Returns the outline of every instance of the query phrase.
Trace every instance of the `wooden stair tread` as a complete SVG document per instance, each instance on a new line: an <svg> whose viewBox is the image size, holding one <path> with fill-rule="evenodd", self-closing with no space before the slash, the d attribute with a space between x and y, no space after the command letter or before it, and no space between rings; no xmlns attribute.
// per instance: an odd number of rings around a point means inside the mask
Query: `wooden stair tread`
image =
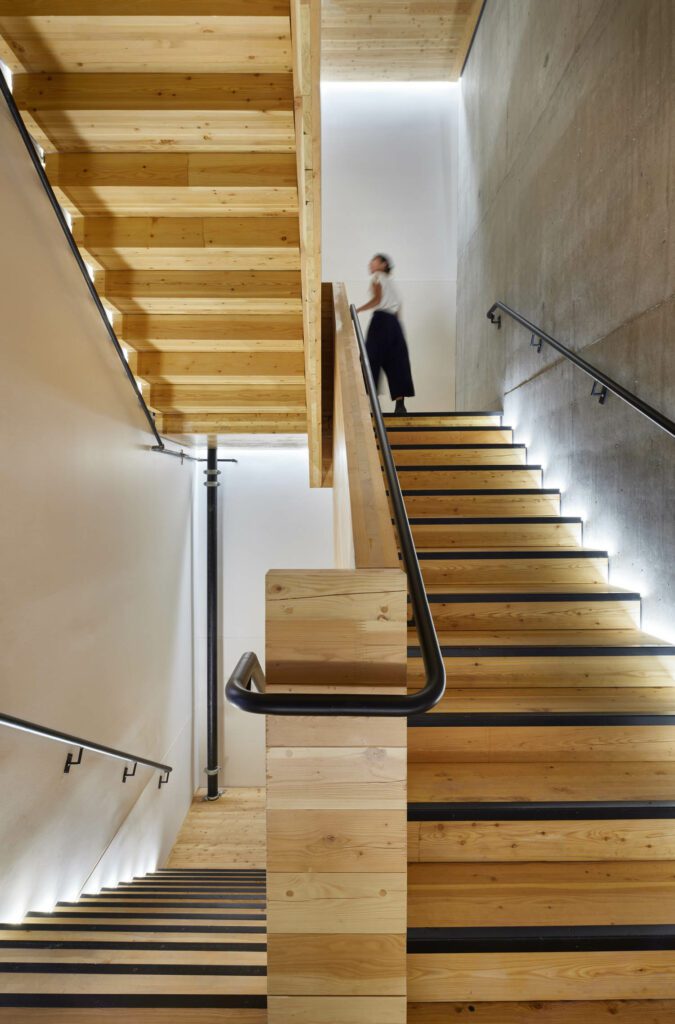
<svg viewBox="0 0 675 1024"><path fill-rule="evenodd" d="M675 654L675 648L666 641L639 630L629 629L605 630L582 630L542 630L530 632L522 631L475 631L453 632L441 631L438 635L441 646L457 648L466 647L557 647L561 648L586 647L602 647L623 649L627 652L645 647L657 649L662 654ZM408 634L410 646L415 647L418 641L417 633L412 628Z"/></svg>
<svg viewBox="0 0 675 1024"><path fill-rule="evenodd" d="M507 926L511 928L538 926L641 925L647 920L654 925L673 925L675 914L674 863L670 862L570 862L463 864L413 864L409 866L408 919L410 928L461 927L466 928Z"/></svg>
<svg viewBox="0 0 675 1024"><path fill-rule="evenodd" d="M479 584L473 585L461 585L428 584L425 589L429 595L466 596L467 600L483 595L491 595L500 598L507 598L512 594L532 595L536 594L556 596L578 594L585 597L589 595L602 599L600 595L635 598L639 599L639 594L624 588L604 583L594 584L575 584L546 583L542 584L512 584L507 587L496 585Z"/></svg>
<svg viewBox="0 0 675 1024"><path fill-rule="evenodd" d="M501 761L489 762L469 761L453 764L441 762L412 762L409 767L409 801L413 803L474 802L601 801L635 801L670 800L675 790L675 761L620 762L584 761L579 758L572 762L557 762L542 758L534 771L532 763Z"/></svg>

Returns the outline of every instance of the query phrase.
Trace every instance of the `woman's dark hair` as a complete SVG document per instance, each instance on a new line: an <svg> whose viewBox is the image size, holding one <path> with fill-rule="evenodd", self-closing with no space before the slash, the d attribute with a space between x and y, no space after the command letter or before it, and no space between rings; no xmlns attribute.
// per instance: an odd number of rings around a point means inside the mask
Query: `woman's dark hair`
<svg viewBox="0 0 675 1024"><path fill-rule="evenodd" d="M378 259L385 264L385 271L388 275L394 269L394 265L391 258L381 253L377 253L373 258Z"/></svg>

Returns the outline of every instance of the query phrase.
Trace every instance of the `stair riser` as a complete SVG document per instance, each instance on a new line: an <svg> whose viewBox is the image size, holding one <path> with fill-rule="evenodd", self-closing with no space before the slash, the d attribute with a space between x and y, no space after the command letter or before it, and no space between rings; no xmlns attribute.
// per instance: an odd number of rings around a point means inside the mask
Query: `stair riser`
<svg viewBox="0 0 675 1024"><path fill-rule="evenodd" d="M451 700L454 689L463 687L519 687L524 685L548 688L584 686L603 687L636 687L663 686L672 687L675 682L675 657L655 657L634 655L584 656L561 656L557 654L551 656L469 657L444 657L448 681L447 700ZM418 686L425 677L421 658L410 658L408 662L408 682Z"/></svg>
<svg viewBox="0 0 675 1024"><path fill-rule="evenodd" d="M675 715L675 692L672 687L568 687L506 687L499 689L483 689L478 686L459 690L452 684L430 714L451 713L561 713L642 713ZM419 687L419 682L416 687L411 687L410 692Z"/></svg>
<svg viewBox="0 0 675 1024"><path fill-rule="evenodd" d="M410 518L425 516L433 517L454 516L458 517L517 516L559 516L561 504L559 495L453 495L449 493L433 495L404 495L407 513Z"/></svg>
<svg viewBox="0 0 675 1024"><path fill-rule="evenodd" d="M439 524L413 523L412 532L417 548L438 551L445 549L472 550L477 549L511 549L515 550L560 547L579 548L582 542L582 524L561 523L533 524L514 523L476 524Z"/></svg>
<svg viewBox="0 0 675 1024"><path fill-rule="evenodd" d="M408 1000L433 1002L474 1000L485 1001L517 998L522 1000L647 999L675 999L675 950L593 952L443 954L408 954Z"/></svg>
<svg viewBox="0 0 675 1024"><path fill-rule="evenodd" d="M506 630L629 629L640 624L640 602L619 600L603 601L540 600L535 601L463 602L440 603L435 601L431 603L432 614L437 629L466 631L477 630Z"/></svg>
<svg viewBox="0 0 675 1024"><path fill-rule="evenodd" d="M428 821L408 823L408 860L412 863L492 863L623 862L628 861L655 862L675 860L675 820L604 820L471 821Z"/></svg>
<svg viewBox="0 0 675 1024"><path fill-rule="evenodd" d="M513 432L510 428L458 429L435 430L431 429L401 430L388 427L388 438L391 445L407 444L414 445L493 444L513 444Z"/></svg>
<svg viewBox="0 0 675 1024"><path fill-rule="evenodd" d="M675 864L650 861L630 864L612 862L590 863L496 863L489 866L457 864L410 864L408 880L408 927L417 928L602 926L609 924L640 925L646 920L653 924L669 925L675 918Z"/></svg>
<svg viewBox="0 0 675 1024"><path fill-rule="evenodd" d="M539 763L535 772L530 763L498 763L464 762L451 765L444 763L411 763L409 768L408 799L409 803L439 802L594 801L620 801L671 800L675 791L675 761L625 762L619 766L613 761L592 761L586 764L577 758L576 762L556 762L551 759Z"/></svg>
<svg viewBox="0 0 675 1024"><path fill-rule="evenodd" d="M526 449L514 447L512 448L473 448L413 449L405 450L393 449L394 460L397 467L408 466L440 466L469 465L478 466L484 464L490 466L501 464L508 465L526 465Z"/></svg>
<svg viewBox="0 0 675 1024"><path fill-rule="evenodd" d="M509 726L505 727L428 727L408 729L408 762L454 763L465 762L497 763L584 762L662 762L675 760L675 726L549 726L545 727Z"/></svg>
<svg viewBox="0 0 675 1024"><path fill-rule="evenodd" d="M528 584L538 585L559 584L565 585L607 583L608 565L605 558L582 558L571 556L556 558L517 557L500 559L498 554L493 558L424 558L421 548L420 564L425 585L469 586L486 585L494 586ZM435 550L431 544L426 550Z"/></svg>
<svg viewBox="0 0 675 1024"><path fill-rule="evenodd" d="M407 1024L448 1024L452 1021L458 1021L463 1024L470 1020L474 1024L611 1024L666 1024L675 1018L675 1001L653 1000L646 1004L641 1000L629 1001L612 1000L611 1004L601 1001L545 1002L524 1002L462 1003L458 1002L430 1003L408 1003Z"/></svg>
<svg viewBox="0 0 675 1024"><path fill-rule="evenodd" d="M467 469L461 470L424 469L420 470L403 469L398 473L402 489L456 489L465 490L502 489L507 490L540 488L542 484L542 471L538 469L517 468L509 470Z"/></svg>

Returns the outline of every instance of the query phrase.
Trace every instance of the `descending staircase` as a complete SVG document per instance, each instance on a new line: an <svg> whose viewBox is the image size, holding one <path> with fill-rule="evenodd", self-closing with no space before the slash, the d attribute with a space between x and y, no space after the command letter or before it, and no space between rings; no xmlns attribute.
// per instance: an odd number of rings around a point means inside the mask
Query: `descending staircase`
<svg viewBox="0 0 675 1024"><path fill-rule="evenodd" d="M22 1024L38 1020L54 1024L76 1024L106 1020L120 1024L228 1024L263 1024L266 1018L266 891L264 870L226 870L166 869L94 895L85 895L76 903L59 903L51 913L31 913L20 926L2 926L0 933L0 1021Z"/></svg>
<svg viewBox="0 0 675 1024"><path fill-rule="evenodd" d="M601 1021L666 1023L675 1017L675 648L640 631L640 595L608 584L608 553L583 548L581 519L561 516L559 492L544 488L541 467L531 465L499 415L465 413L387 417L387 427L449 676L446 696L432 713L409 721L409 802L408 979L409 1021L424 1024L470 1019L480 1024L594 1024ZM409 687L417 688L424 674L415 632L410 629Z"/></svg>

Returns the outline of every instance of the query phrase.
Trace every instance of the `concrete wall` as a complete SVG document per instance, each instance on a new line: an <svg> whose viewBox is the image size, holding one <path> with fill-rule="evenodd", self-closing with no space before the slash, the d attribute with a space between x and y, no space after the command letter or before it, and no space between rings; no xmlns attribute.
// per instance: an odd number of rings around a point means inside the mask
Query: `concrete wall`
<svg viewBox="0 0 675 1024"><path fill-rule="evenodd" d="M453 407L456 280L457 87L446 83L322 83L323 279L347 282L350 300L360 306L370 297L367 265L374 252L384 251L396 262L394 274L403 299L403 324L409 343L416 396L407 403L411 410L449 409ZM388 392L382 400L384 410L393 409ZM364 329L371 314L363 314Z"/></svg>
<svg viewBox="0 0 675 1024"><path fill-rule="evenodd" d="M538 356L525 332L506 322L500 333L489 326L484 313L496 297L507 302L661 410L675 419L675 348L672 337L675 267L675 89L673 84L675 7L670 0L488 0L461 86L459 121L460 151L459 188L457 394L459 408L504 408L520 439L530 443L530 457L547 465L546 483L566 487L564 512L587 515L586 543L611 548L613 581L643 589L646 627L672 636L674 537L673 527L675 442L611 397L604 408L589 400L590 380L545 350Z"/></svg>
<svg viewBox="0 0 675 1024"><path fill-rule="evenodd" d="M0 268L2 359L0 378L0 431L2 438L0 524L0 710L6 713L174 765L172 781L159 792L156 772L139 766L136 777L122 785L122 763L91 753L67 776L63 772L67 746L0 727L0 838L0 920L17 920L29 909L47 910L59 899L73 899L85 883L92 887L153 868L166 855L189 804L192 791L192 631L190 538L193 470L147 450L153 438L4 104L0 104Z"/></svg>
<svg viewBox="0 0 675 1024"><path fill-rule="evenodd" d="M223 686L244 650L256 651L264 668L265 640L265 575L272 568L333 568L332 493L329 489L310 489L307 444L296 447L273 447L260 439L255 447L219 448L219 457L238 459L236 464L221 463L219 498L222 577L220 583L221 658ZM221 786L260 786L265 784L265 720L223 703L221 722ZM202 772L205 762L206 613L205 602L205 489L200 483L195 492L195 676L197 691L196 714L199 737L196 771L201 785L207 784Z"/></svg>

